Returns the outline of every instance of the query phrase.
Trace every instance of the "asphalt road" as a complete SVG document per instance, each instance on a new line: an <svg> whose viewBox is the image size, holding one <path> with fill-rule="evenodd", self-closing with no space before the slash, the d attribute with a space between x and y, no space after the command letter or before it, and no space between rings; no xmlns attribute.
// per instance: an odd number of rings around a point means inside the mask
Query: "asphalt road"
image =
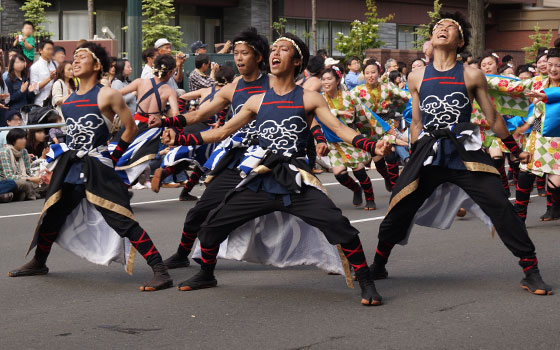
<svg viewBox="0 0 560 350"><path fill-rule="evenodd" d="M146 348L185 349L558 349L560 345L560 303L557 295L543 297L531 295L520 288L521 271L515 259L497 237L493 238L479 220L469 215L455 221L451 230L443 231L415 226L408 246L394 248L388 268L391 278L376 282L385 304L378 307L362 307L359 302L359 289L349 290L341 276L332 276L310 266L282 269L240 262L220 261L217 268L218 288L191 292L179 292L175 288L153 293L140 293L137 287L151 278L151 269L138 258L133 276L126 275L121 265L95 266L55 246L48 262L50 275L24 278L8 278L6 272L25 263L25 256L43 201L0 204L0 288L1 304L0 349L81 349ZM194 203L176 201L180 189L164 189L157 195L147 190L135 191L133 208L141 224L150 234L165 258L175 251L186 212ZM350 191L334 183L333 174L322 174L321 178L335 201L359 230L369 260L373 259L378 228L388 204L389 195L380 180L373 183L379 210L368 212L352 208ZM560 288L560 222L545 223L538 220L545 208L544 198L533 197L527 222L530 234L536 245L543 276L553 288ZM170 271L176 283L189 278L198 267ZM203 187L196 187L193 193L200 196ZM379 178L378 173L370 171L370 177Z"/></svg>

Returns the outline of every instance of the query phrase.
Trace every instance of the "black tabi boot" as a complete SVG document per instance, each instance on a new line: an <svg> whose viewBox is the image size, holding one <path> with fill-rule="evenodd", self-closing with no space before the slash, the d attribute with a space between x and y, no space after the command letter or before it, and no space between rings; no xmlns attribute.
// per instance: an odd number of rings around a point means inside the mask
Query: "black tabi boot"
<svg viewBox="0 0 560 350"><path fill-rule="evenodd" d="M8 277L21 277L28 276L45 275L49 272L49 268L46 265L46 259L41 259L36 256L34 256L31 261L30 261L19 268L8 273Z"/></svg>
<svg viewBox="0 0 560 350"><path fill-rule="evenodd" d="M178 289L182 291L188 291L208 288L217 287L217 280L212 272L206 271L201 269L199 272L189 279L183 282L178 285Z"/></svg>
<svg viewBox="0 0 560 350"><path fill-rule="evenodd" d="M540 274L538 267L538 261L535 256L530 258L524 258L520 259L519 264L523 269L526 277L521 280L521 286L529 292L536 295L551 295L552 291L551 287L546 284L543 280Z"/></svg>
<svg viewBox="0 0 560 350"><path fill-rule="evenodd" d="M171 256L165 260L163 262L165 266L169 269L175 269L184 267L188 267L190 266L190 262L188 258L189 257L184 257L176 253Z"/></svg>
<svg viewBox="0 0 560 350"><path fill-rule="evenodd" d="M152 279L149 282L139 288L142 291L156 291L165 289L169 288L173 286L173 281L168 272L167 268L162 262L155 264L152 268L154 275Z"/></svg>
<svg viewBox="0 0 560 350"><path fill-rule="evenodd" d="M370 269L372 278L375 280L379 280L388 278L388 272L385 265L376 263L375 262L369 266Z"/></svg>
<svg viewBox="0 0 560 350"><path fill-rule="evenodd" d="M367 266L363 267L356 272L356 276L358 280L361 290L361 304L365 306L377 306L382 304L382 299L381 295L377 292L374 281L371 276L371 271Z"/></svg>

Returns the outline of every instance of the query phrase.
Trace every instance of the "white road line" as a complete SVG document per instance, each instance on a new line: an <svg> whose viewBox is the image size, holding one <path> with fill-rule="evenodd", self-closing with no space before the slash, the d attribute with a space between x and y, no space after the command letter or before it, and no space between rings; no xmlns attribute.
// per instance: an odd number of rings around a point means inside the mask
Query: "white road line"
<svg viewBox="0 0 560 350"><path fill-rule="evenodd" d="M139 205L153 204L169 202L178 201L177 197L176 198L168 199L148 201L132 203L131 204L132 207ZM14 218L19 217L33 216L40 215L40 212L36 212L32 213L17 214L0 216L0 219ZM384 218L384 216L378 216L380 217L369 218L350 221L352 223L356 223L363 222L380 220ZM537 197L539 195L531 195L530 198ZM508 200L515 200L515 198L513 197ZM339 183L332 183L335 185ZM326 186L327 184L323 184Z"/></svg>

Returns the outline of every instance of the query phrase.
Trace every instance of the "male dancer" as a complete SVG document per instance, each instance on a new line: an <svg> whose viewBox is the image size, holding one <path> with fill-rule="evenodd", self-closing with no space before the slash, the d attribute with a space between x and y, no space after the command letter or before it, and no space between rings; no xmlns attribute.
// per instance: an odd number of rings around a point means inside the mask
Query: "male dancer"
<svg viewBox="0 0 560 350"><path fill-rule="evenodd" d="M107 226L121 236L128 238L147 261L154 273L154 278L139 289L143 291L152 291L172 287L172 281L157 249L146 232L139 225L132 212L126 187L115 172L113 168L136 135L137 128L119 91L100 85L99 80L103 72L109 70L109 61L105 49L96 44L89 42L82 45L75 51L73 66L74 75L81 80L79 89L68 97L62 108L67 124L67 145L53 147L52 156L57 148L56 166L50 180L46 179L50 184L33 245L37 245L33 259L18 269L8 273L10 277L41 275L47 274L49 270L46 265L46 261L54 242L63 236L67 230L61 230L67 220L79 220L80 216L72 219L70 214L85 198L100 214ZM110 137L111 122L116 114L120 116L124 129L121 138L111 155L107 149L107 143ZM68 229L87 225L74 222ZM97 232L96 234L111 233L115 232Z"/></svg>
<svg viewBox="0 0 560 350"><path fill-rule="evenodd" d="M387 141L372 142L333 117L326 102L318 92L305 90L295 84L294 79L306 64L309 54L307 47L297 36L289 33L274 42L269 60L271 72L276 78L274 86L263 94L250 97L238 114L221 128L195 134L177 135L171 130L165 130L162 142L169 144L187 144L192 145L217 142L227 137L254 119L260 149L245 155L261 155L260 165L256 166L244 182L228 194L219 206L209 214L199 233L201 248L201 271L180 285L180 290L191 290L214 287L218 284L213 273L220 244L236 228L258 217L277 211L283 212L299 217L308 224L319 229L331 244L340 244L346 257L354 269L360 285L363 305L381 305L381 297L377 292L365 257L357 231L328 197L316 187L319 181L313 176L307 163L299 158L304 155L311 124L315 115L344 141L372 153L383 156L391 150Z"/></svg>
<svg viewBox="0 0 560 350"><path fill-rule="evenodd" d="M269 75L265 73L268 69L269 44L266 38L258 34L253 27L237 35L233 42L235 63L242 76L235 81L221 88L214 96L213 100L201 105L199 109L186 115L166 119L152 118L150 122L150 127L157 127L161 125L168 127L181 127L201 122L214 115L230 104L234 113L239 112L249 97L256 94L261 94L269 89ZM209 175L211 179L201 197L193 208L187 213L182 232L180 243L175 254L164 261L167 267L171 269L190 266L188 258L201 226L210 211L217 207L228 192L236 187L242 181L237 168L253 138L255 132L253 126L249 125L231 138L223 142L224 147L218 147L205 166L212 170ZM318 153L324 155L326 147L323 134L318 129L313 133L319 143Z"/></svg>
<svg viewBox="0 0 560 350"><path fill-rule="evenodd" d="M468 44L470 37L470 25L460 13L453 14L441 13L441 19L432 27L433 62L425 68L411 73L408 80L413 99L413 117L410 131L413 153L393 192L387 215L380 226L379 241L372 270L376 279L388 277L385 267L392 247L406 238L416 213L439 185L450 182L463 189L491 220L498 234L508 249L520 259L519 263L526 275L521 282L522 287L535 294L546 295L551 293L551 289L543 281L539 272L535 249L523 222L516 214L513 207L503 192L498 171L494 167L491 158L481 150L480 140L469 136L477 127L469 122L473 97L477 101L493 130L515 157L526 163L528 159L528 153L522 152L508 130L503 118L499 117L488 97L486 77L481 72L456 61L456 57Z"/></svg>

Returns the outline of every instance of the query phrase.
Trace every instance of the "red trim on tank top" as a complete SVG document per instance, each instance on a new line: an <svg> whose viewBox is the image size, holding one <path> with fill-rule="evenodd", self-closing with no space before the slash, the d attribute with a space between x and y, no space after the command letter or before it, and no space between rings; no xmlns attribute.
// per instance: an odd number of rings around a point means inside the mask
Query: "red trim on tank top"
<svg viewBox="0 0 560 350"><path fill-rule="evenodd" d="M255 86L253 87L247 87L235 90L235 92L238 92L250 89L263 89L263 87L261 86Z"/></svg>
<svg viewBox="0 0 560 350"><path fill-rule="evenodd" d="M426 78L421 81L424 82L429 80L444 79L449 79L453 80L456 78L454 77L429 77L431 78Z"/></svg>
<svg viewBox="0 0 560 350"><path fill-rule="evenodd" d="M67 102L62 103L64 104L64 105L77 103L90 102L90 100L88 99L86 100L79 100Z"/></svg>

